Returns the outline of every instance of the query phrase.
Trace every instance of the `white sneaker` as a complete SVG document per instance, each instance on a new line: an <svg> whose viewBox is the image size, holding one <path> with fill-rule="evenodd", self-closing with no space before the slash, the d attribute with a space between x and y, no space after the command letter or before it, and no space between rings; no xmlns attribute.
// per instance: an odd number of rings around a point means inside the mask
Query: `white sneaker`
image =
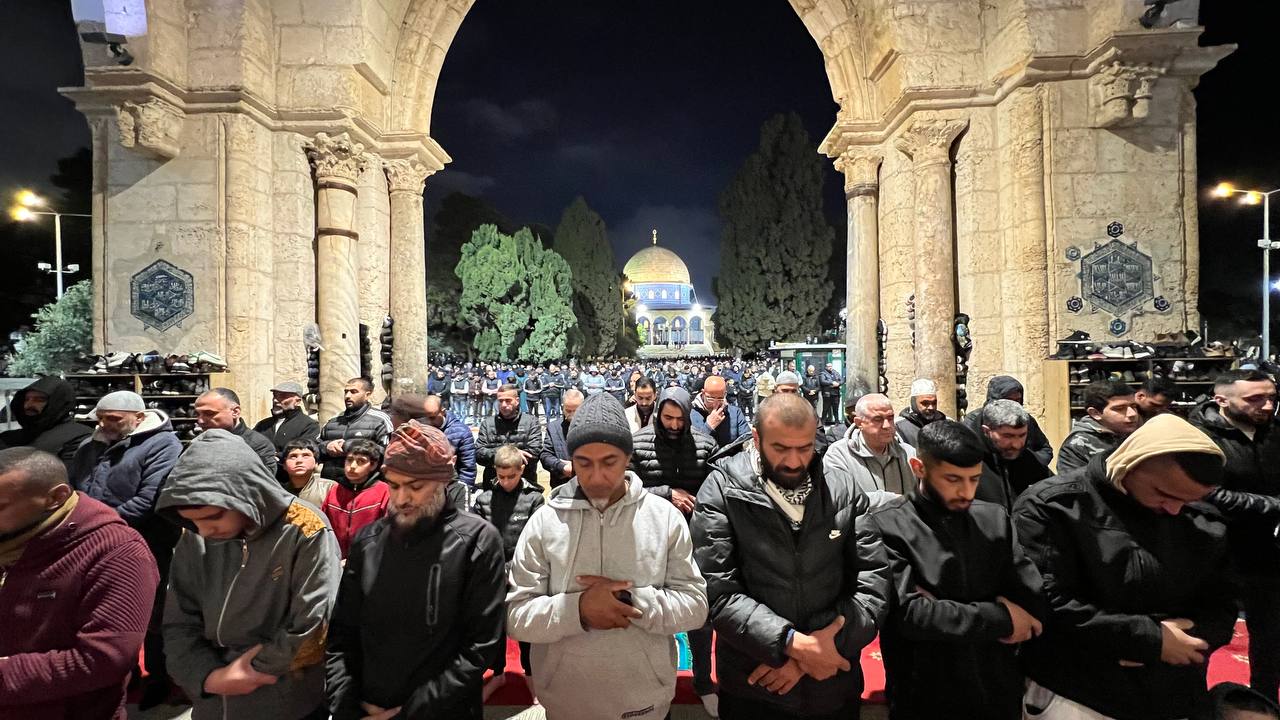
<svg viewBox="0 0 1280 720"><path fill-rule="evenodd" d="M712 718L718 720L719 716L718 709L719 702L717 693L712 693L699 696L703 706L708 715Z"/></svg>

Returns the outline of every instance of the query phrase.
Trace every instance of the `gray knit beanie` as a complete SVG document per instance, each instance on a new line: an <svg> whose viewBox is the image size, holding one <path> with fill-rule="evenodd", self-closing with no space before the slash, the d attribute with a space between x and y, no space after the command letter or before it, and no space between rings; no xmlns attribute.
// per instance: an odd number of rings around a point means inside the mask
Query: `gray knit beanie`
<svg viewBox="0 0 1280 720"><path fill-rule="evenodd" d="M585 444L601 442L613 445L629 455L633 452L632 434L623 406L616 398L607 393L599 393L587 398L573 415L566 438L568 450L572 453Z"/></svg>

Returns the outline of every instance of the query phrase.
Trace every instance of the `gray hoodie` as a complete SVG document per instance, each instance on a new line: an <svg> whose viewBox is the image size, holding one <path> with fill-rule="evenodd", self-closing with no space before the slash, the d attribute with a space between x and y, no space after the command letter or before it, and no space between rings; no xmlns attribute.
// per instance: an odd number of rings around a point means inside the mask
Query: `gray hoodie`
<svg viewBox="0 0 1280 720"><path fill-rule="evenodd" d="M831 445L823 459L826 478L853 482L859 490L867 495L872 508L899 495L905 496L912 494L916 485L916 480L908 461L917 456L913 447L895 438L891 440L885 453L878 456L869 449L860 431L855 427L849 429L844 438Z"/></svg>
<svg viewBox="0 0 1280 720"><path fill-rule="evenodd" d="M193 720L213 719L294 720L316 709L324 700L324 654L327 625L339 585L340 567L338 545L322 513L283 489L244 440L224 430L207 430L194 440L170 475L157 501L157 513L185 528L174 552L162 628L170 673L193 701ZM242 696L206 695L202 687L209 673L229 663L257 643L264 646L251 663L255 670L279 677L277 682ZM243 537L229 540L205 539L177 511L186 506L213 506L241 512L250 522Z"/></svg>
<svg viewBox="0 0 1280 720"><path fill-rule="evenodd" d="M684 518L671 503L644 490L639 479L628 470L626 495L600 514L581 492L576 478L552 491L549 502L534 514L522 534L510 567L507 618L508 633L515 639L532 643L533 687L550 720L637 718L641 720L660 720L667 713L675 691L676 664L675 633L703 627L708 612L705 582L692 560L692 543ZM632 604L643 613L625 629L586 631L581 624L579 601L584 588L576 579L579 575L599 575L632 582Z"/></svg>

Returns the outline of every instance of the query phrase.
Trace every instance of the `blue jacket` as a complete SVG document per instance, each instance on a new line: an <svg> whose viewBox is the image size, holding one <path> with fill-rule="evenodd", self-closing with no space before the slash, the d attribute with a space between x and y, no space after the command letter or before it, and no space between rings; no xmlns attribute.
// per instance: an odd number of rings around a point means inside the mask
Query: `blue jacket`
<svg viewBox="0 0 1280 720"><path fill-rule="evenodd" d="M714 431L706 424L706 418L709 412L703 404L701 393L694 399L691 419L693 428L713 437L719 446L723 447L750 433L751 428L741 410L735 405L726 402L726 417Z"/></svg>
<svg viewBox="0 0 1280 720"><path fill-rule="evenodd" d="M178 461L183 449L167 416L161 410L146 410L146 417L134 432L120 441L109 444L102 440L97 430L80 445L72 459L70 479L76 489L116 510L124 521L135 528L152 515L161 486Z"/></svg>
<svg viewBox="0 0 1280 720"><path fill-rule="evenodd" d="M456 457L455 464L458 480L470 486L474 486L476 474L476 457L474 437L469 427L453 413L446 413L446 418L442 431L455 449Z"/></svg>

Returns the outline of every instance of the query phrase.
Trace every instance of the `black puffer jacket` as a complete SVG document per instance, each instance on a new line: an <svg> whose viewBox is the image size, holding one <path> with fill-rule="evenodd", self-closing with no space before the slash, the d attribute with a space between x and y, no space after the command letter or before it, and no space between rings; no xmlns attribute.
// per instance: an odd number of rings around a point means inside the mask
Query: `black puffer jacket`
<svg viewBox="0 0 1280 720"><path fill-rule="evenodd" d="M485 419L479 430L478 437L475 444L477 466L483 466L482 487L486 489L492 487L492 482L496 475L494 465L494 457L497 449L505 444L511 444L531 454L532 458L525 466L524 479L537 485L537 468L542 449L542 430L536 417L527 413L518 413L513 419L504 418L500 415Z"/></svg>
<svg viewBox="0 0 1280 720"><path fill-rule="evenodd" d="M1208 642L1211 652L1231 639L1236 617L1233 589L1226 576L1226 526L1218 512L1202 503L1189 504L1177 515L1156 514L1113 487L1105 476L1105 460L1111 453L1095 455L1083 471L1048 479L1022 494L1015 507L1014 521L1020 543L1042 574L1049 613L1042 636L1022 646L1021 656L1028 676L1046 688L1116 720L1166 720L1185 717L1206 692L1206 665L1174 666L1161 662L1162 620L1183 617L1195 622L1191 634ZM1143 664L1139 667L1121 667L1120 660Z"/></svg>
<svg viewBox="0 0 1280 720"><path fill-rule="evenodd" d="M1246 574L1280 577L1280 543L1277 539L1277 524L1280 520L1280 432L1275 423L1258 429L1252 440L1223 417L1215 403L1211 399L1197 407L1189 418L1191 423L1206 433L1225 454L1226 460L1222 485L1209 496L1208 500L1226 516L1229 524L1228 538L1233 564Z"/></svg>
<svg viewBox="0 0 1280 720"><path fill-rule="evenodd" d="M1108 430L1090 416L1086 415L1076 419L1071 431L1064 440L1060 450L1056 468L1059 475L1087 466L1091 458L1100 453L1112 451L1122 442L1122 438Z"/></svg>
<svg viewBox="0 0 1280 720"><path fill-rule="evenodd" d="M706 579L711 618L715 628L718 674L722 691L778 711L796 715L833 713L856 702L864 688L859 662L861 649L872 640L885 615L891 579L875 522L867 516L868 500L850 485L825 481L821 462L815 457L808 467L814 487L806 503L803 521L798 533L767 494L756 470L755 450L748 448L715 462L698 495L692 523L696 563ZM776 695L746 681L750 673L762 662L779 668L785 661L789 630L807 633L824 628L841 614L846 622L836 639L837 649L854 667L820 683L807 675L786 695Z"/></svg>
<svg viewBox="0 0 1280 720"><path fill-rule="evenodd" d="M927 419L912 407L908 407L899 412L899 419L895 424L895 428L901 440L914 448L918 445L919 433L925 425L946 418L943 413L937 412L932 419Z"/></svg>
<svg viewBox="0 0 1280 720"><path fill-rule="evenodd" d="M459 511L450 500L435 523L414 528L406 539L394 536L387 516L361 529L352 543L329 627L326 691L334 720L354 720L367 716L360 703L402 708L397 717L405 720L482 719L481 691L483 674L498 653L503 624L506 581L500 535L491 525L473 514Z"/></svg>
<svg viewBox="0 0 1280 720"><path fill-rule="evenodd" d="M93 429L72 419L75 403L74 391L68 382L60 378L49 376L37 380L15 394L9 406L10 415L21 427L0 434L0 448L30 446L58 456L69 470L78 447ZM33 391L43 393L49 397L42 412L34 417L27 417L23 411L26 394Z"/></svg>
<svg viewBox="0 0 1280 720"><path fill-rule="evenodd" d="M1043 621L1046 615L1040 574L1016 541L1010 516L998 505L976 500L966 512L950 512L927 493L893 498L871 511L880 530L893 575L895 591L890 613L880 635L887 675L893 679L888 688L891 716L903 720L1017 720L1022 717L1023 675L1017 664L1016 647L998 642L1013 632L1012 618L996 597L1005 597Z"/></svg>
<svg viewBox="0 0 1280 720"><path fill-rule="evenodd" d="M320 461L323 462L322 477L336 481L344 477L344 455L330 455L326 448L330 442L341 439L347 442L356 439L368 439L384 447L392 430L390 418L387 414L375 408L369 402L359 407L349 409L329 420L321 431L319 441Z"/></svg>
<svg viewBox="0 0 1280 720"><path fill-rule="evenodd" d="M692 428L690 423L691 401L689 394L682 388L666 388L661 393L656 407L654 421L636 433L633 438L634 449L631 460L631 467L648 491L669 500L672 488L677 488L696 496L708 472L707 462L718 446L711 436ZM671 441L658 427L661 407L669 402L679 407L685 419L685 429L679 440Z"/></svg>
<svg viewBox="0 0 1280 720"><path fill-rule="evenodd" d="M495 482L492 488L478 493L472 505L472 512L487 521L501 533L506 563L511 562L521 533L534 512L545 504L545 499L540 488L523 480L512 492L505 491L500 484Z"/></svg>

